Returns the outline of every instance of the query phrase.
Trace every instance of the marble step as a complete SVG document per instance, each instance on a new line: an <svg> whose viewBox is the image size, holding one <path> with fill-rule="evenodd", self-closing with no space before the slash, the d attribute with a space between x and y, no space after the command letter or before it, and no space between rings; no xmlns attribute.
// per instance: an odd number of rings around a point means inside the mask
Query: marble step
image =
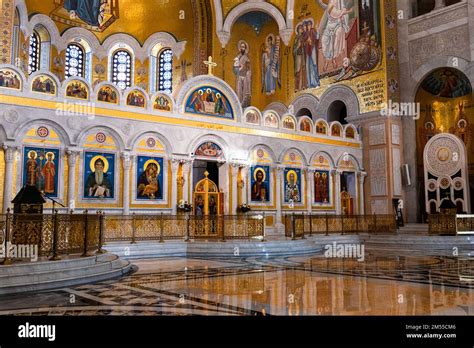
<svg viewBox="0 0 474 348"><path fill-rule="evenodd" d="M27 263L8 266L0 266L0 295L24 292L39 291L88 283L121 277L131 271L131 263L112 254L105 254L84 258L70 259L63 261L58 261L64 266L61 270L57 269L54 261L45 261L34 264L34 271L30 270L33 264Z"/></svg>
<svg viewBox="0 0 474 348"><path fill-rule="evenodd" d="M369 236L361 236L361 239L368 243L373 243L402 244L431 245L442 244L473 244L474 248L474 237L468 236L410 236L406 235L400 236L376 236L373 235Z"/></svg>
<svg viewBox="0 0 474 348"><path fill-rule="evenodd" d="M163 243L155 242L139 242L135 244L121 242L109 243L103 247L110 252L120 256L125 259L138 259L164 257L187 257L238 256L280 256L293 255L312 254L321 252L326 244L332 244L335 240L338 243L358 243L359 239L355 236L339 236L336 238L329 236L321 237L309 237L306 239L299 239L294 241L282 239L277 241L273 240L262 242L234 241L220 242L167 242Z"/></svg>

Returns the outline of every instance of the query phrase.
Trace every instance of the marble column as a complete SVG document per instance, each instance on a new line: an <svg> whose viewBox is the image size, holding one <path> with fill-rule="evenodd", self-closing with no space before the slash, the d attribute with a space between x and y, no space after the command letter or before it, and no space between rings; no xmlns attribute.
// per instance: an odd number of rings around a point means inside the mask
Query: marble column
<svg viewBox="0 0 474 348"><path fill-rule="evenodd" d="M335 182L334 186L335 192L334 196L335 198L335 202L336 214L340 215L341 213L341 180L341 176L342 172L338 170L333 170L332 173L334 177Z"/></svg>
<svg viewBox="0 0 474 348"><path fill-rule="evenodd" d="M250 184L250 182L248 176L250 168L250 166L246 165L245 165L241 167L241 181L239 184L239 189L241 193L241 204L247 204L249 203L248 196L248 188Z"/></svg>
<svg viewBox="0 0 474 348"><path fill-rule="evenodd" d="M182 172L183 178L182 183L183 187L182 190L183 196L182 198L184 201L189 203L192 199L189 198L193 195L192 194L193 189L190 185L189 175L193 166L193 162L192 160L187 161L187 160L182 162Z"/></svg>
<svg viewBox="0 0 474 348"><path fill-rule="evenodd" d="M131 156L129 152L123 152L121 156L124 174L123 177L123 186L122 184L123 192L123 215L130 215L130 171L132 164L133 156Z"/></svg>
<svg viewBox="0 0 474 348"><path fill-rule="evenodd" d="M358 195L360 195L359 202L360 202L359 213L359 214L364 215L365 215L365 203L364 186L365 178L367 177L367 173L365 172L361 172L360 171L358 180L359 180L358 184L359 186Z"/></svg>
<svg viewBox="0 0 474 348"><path fill-rule="evenodd" d="M14 164L16 153L18 149L13 146L3 145L3 149L5 153L5 177L4 186L3 209L3 213L5 214L7 210L10 206L11 201L13 198L12 193L13 195L12 187L13 189L13 174Z"/></svg>
<svg viewBox="0 0 474 348"><path fill-rule="evenodd" d="M238 184L238 177L240 166L239 164L233 163L231 164L232 172L232 202L229 213L231 215L237 215L239 185Z"/></svg>
<svg viewBox="0 0 474 348"><path fill-rule="evenodd" d="M178 174L179 166L181 165L181 161L178 159L171 159L171 189L171 200L171 204L172 214L175 215L177 214L178 192Z"/></svg>
<svg viewBox="0 0 474 348"><path fill-rule="evenodd" d="M68 200L67 205L70 210L74 210L76 205L75 198L75 193L77 192L76 181L76 170L77 158L80 152L72 150L67 150L68 160L68 196L67 194Z"/></svg>
<svg viewBox="0 0 474 348"><path fill-rule="evenodd" d="M313 195L314 179L315 169L313 169L307 168L306 170L305 168L306 182L306 190L307 194L305 198L306 200L308 213L311 214L312 212Z"/></svg>
<svg viewBox="0 0 474 348"><path fill-rule="evenodd" d="M276 189L275 196L277 213L276 214L276 224L277 230L278 230L283 227L284 227L282 223L282 193L283 179L283 175L285 167L280 165L279 165L275 167L276 175Z"/></svg>

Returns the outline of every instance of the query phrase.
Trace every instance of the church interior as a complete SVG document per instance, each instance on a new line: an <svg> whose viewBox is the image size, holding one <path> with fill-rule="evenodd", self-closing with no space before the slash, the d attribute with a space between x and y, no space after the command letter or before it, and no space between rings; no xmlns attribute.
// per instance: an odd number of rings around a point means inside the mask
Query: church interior
<svg viewBox="0 0 474 348"><path fill-rule="evenodd" d="M474 103L474 0L39 0L1 0L0 5L0 305L0 315L132 316L137 315L307 316L440 315L474 316Z"/></svg>

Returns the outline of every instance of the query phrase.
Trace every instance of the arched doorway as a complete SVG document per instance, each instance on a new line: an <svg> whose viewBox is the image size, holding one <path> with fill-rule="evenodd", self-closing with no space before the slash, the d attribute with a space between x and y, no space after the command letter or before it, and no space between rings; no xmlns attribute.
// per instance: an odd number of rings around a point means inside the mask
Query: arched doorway
<svg viewBox="0 0 474 348"><path fill-rule="evenodd" d="M213 141L204 141L197 148L193 154L194 159L193 164L192 178L193 198L193 212L197 215L217 215L226 213L226 206L224 198L228 187L228 166L225 160L224 154L220 145ZM202 209L197 209L198 205L202 205Z"/></svg>
<svg viewBox="0 0 474 348"><path fill-rule="evenodd" d="M341 172L339 176L339 186L340 190L337 194L339 195L341 214L344 215L352 215L357 214L359 209L358 202L359 195L358 180L357 175L358 167L355 162L351 157L347 156L343 156L339 161L338 168Z"/></svg>
<svg viewBox="0 0 474 348"><path fill-rule="evenodd" d="M468 169L465 188L468 192L469 200L467 207L473 207L474 189L474 105L472 91L472 86L467 76L457 69L445 67L436 69L429 73L422 81L417 91L415 100L420 106L420 117L416 122L416 136L418 185L417 189L419 199L418 203L420 208L421 220L425 222L425 215L433 210L434 203L439 207L438 201L432 192L436 192L435 183L430 176L429 180L425 178L425 164L424 151L429 141L440 134L452 135L458 139L466 149L466 162ZM452 196L453 203L460 197Z"/></svg>

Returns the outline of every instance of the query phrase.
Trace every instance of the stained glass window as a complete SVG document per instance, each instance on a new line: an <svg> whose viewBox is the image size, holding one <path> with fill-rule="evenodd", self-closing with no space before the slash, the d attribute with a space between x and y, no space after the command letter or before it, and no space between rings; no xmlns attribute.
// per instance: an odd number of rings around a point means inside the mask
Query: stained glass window
<svg viewBox="0 0 474 348"><path fill-rule="evenodd" d="M75 43L70 43L66 49L65 66L65 78L74 77L84 77L85 69L85 62L84 51L83 47Z"/></svg>
<svg viewBox="0 0 474 348"><path fill-rule="evenodd" d="M159 59L158 84L158 91L172 94L173 74L173 53L171 49L166 49L160 52Z"/></svg>
<svg viewBox="0 0 474 348"><path fill-rule="evenodd" d="M120 50L115 52L112 58L112 82L118 86L122 90L132 86L132 59L131 55L128 51L124 50Z"/></svg>
<svg viewBox="0 0 474 348"><path fill-rule="evenodd" d="M39 36L35 30L31 36L30 35L29 50L29 58L28 73L31 74L39 70L40 66L40 47L41 45Z"/></svg>

